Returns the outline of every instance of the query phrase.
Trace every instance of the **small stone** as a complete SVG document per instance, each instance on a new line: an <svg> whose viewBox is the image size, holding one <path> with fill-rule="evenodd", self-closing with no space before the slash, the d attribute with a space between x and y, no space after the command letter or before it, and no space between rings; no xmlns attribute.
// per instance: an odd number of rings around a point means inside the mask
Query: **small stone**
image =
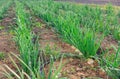
<svg viewBox="0 0 120 79"><path fill-rule="evenodd" d="M92 59L88 59L87 63L90 65L92 65L94 62L94 60Z"/></svg>
<svg viewBox="0 0 120 79"><path fill-rule="evenodd" d="M60 78L62 76L61 73L58 73L57 78Z"/></svg>
<svg viewBox="0 0 120 79"><path fill-rule="evenodd" d="M105 75L105 70L101 68L99 70L99 74L101 75Z"/></svg>
<svg viewBox="0 0 120 79"><path fill-rule="evenodd" d="M70 58L69 61L72 62L73 60L73 58Z"/></svg>
<svg viewBox="0 0 120 79"><path fill-rule="evenodd" d="M65 71L68 73L71 71L67 70Z"/></svg>
<svg viewBox="0 0 120 79"><path fill-rule="evenodd" d="M81 52L77 49L75 49L75 52L77 53Z"/></svg>
<svg viewBox="0 0 120 79"><path fill-rule="evenodd" d="M83 68L78 68L77 66L76 71L81 71L82 69Z"/></svg>
<svg viewBox="0 0 120 79"><path fill-rule="evenodd" d="M77 73L78 76L85 76L85 74L81 72Z"/></svg>
<svg viewBox="0 0 120 79"><path fill-rule="evenodd" d="M75 50L76 48L73 46L70 47Z"/></svg>

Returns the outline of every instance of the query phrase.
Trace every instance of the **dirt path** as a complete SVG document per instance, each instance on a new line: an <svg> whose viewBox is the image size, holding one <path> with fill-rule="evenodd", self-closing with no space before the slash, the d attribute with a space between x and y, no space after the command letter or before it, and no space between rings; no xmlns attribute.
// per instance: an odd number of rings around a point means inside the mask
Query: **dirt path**
<svg viewBox="0 0 120 79"><path fill-rule="evenodd" d="M58 1L67 1L79 3L92 4L103 4L112 3L114 5L120 6L120 0L55 0Z"/></svg>

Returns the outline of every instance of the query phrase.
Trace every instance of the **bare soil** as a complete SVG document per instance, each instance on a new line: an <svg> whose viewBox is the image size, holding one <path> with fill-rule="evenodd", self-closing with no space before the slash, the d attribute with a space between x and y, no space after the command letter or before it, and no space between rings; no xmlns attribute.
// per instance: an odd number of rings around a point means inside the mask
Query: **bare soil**
<svg viewBox="0 0 120 79"><path fill-rule="evenodd" d="M108 50L109 51L109 53L115 53L114 48L115 47L118 48L118 41L115 40L115 39L113 39L113 37L110 35L105 37L104 40L102 41L102 43L101 43L101 47L103 50ZM113 46L115 46L113 47Z"/></svg>
<svg viewBox="0 0 120 79"><path fill-rule="evenodd" d="M13 8L13 6L9 8L6 14L3 15L5 16L0 22L0 26L4 28L0 30L0 52L4 53L5 56L4 59L0 60L0 66L4 65L2 64L7 64L9 67L14 69L13 64L10 59L9 60L8 54L13 53L18 54L17 46L16 45L13 39L13 35L9 33L11 32L9 32L11 29L11 27L9 26L14 25L15 14ZM0 74L0 79L5 79L1 73ZM0 67L0 71L2 71L2 67Z"/></svg>

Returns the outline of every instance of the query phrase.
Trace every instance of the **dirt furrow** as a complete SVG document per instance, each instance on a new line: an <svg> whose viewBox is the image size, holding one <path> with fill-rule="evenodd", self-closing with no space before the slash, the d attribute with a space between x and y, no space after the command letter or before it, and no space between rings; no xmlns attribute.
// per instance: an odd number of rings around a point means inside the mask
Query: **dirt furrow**
<svg viewBox="0 0 120 79"><path fill-rule="evenodd" d="M10 68L14 68L12 63L8 56L8 54L12 53L10 52L17 54L18 54L17 46L16 45L13 39L12 31L12 27L10 26L14 26L15 22L14 19L15 21L15 12L13 7L15 6L11 6L11 8L10 6L8 10L4 15L6 16L2 19L1 19L0 23L0 27L3 29L0 29L0 53L3 53L4 55L3 59L0 60L0 71L2 71L3 67L2 69L1 65L2 67L4 63L5 64L9 66ZM5 79L3 75L1 73L0 75L0 79Z"/></svg>

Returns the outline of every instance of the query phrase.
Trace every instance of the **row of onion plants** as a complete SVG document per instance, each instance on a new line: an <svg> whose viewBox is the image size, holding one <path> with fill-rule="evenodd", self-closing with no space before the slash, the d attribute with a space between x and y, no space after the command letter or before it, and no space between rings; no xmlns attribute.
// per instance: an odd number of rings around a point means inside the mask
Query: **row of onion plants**
<svg viewBox="0 0 120 79"><path fill-rule="evenodd" d="M13 3L13 1L11 0L7 1L9 0L1 0L0 5L0 19L1 19L5 16L3 15Z"/></svg>

